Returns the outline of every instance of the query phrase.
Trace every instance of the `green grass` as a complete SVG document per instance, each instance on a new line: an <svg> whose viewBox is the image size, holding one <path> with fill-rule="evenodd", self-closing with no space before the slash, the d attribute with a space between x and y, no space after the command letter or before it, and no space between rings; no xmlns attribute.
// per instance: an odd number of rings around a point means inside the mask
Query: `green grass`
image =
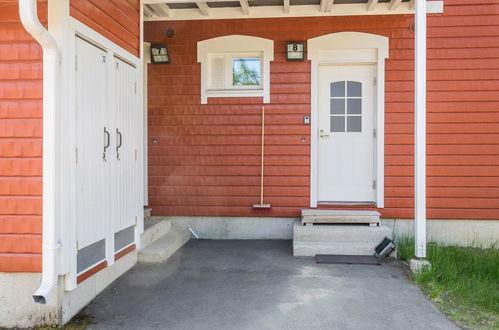
<svg viewBox="0 0 499 330"><path fill-rule="evenodd" d="M444 246L429 242L427 249L427 258L432 265L432 269L415 276L415 280L426 294L438 305L442 312L454 320L462 327L470 329L499 329L499 250L495 248L484 249L453 246ZM403 260L408 260L414 256L414 240L406 238L396 239L398 257Z"/></svg>

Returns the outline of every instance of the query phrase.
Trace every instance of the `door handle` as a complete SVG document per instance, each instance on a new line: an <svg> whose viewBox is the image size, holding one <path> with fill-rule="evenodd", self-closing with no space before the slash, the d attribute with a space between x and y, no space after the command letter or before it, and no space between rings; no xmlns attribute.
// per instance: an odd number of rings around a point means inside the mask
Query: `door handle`
<svg viewBox="0 0 499 330"><path fill-rule="evenodd" d="M106 151L107 149L110 145L110 135L105 126L104 128L104 144L102 157L104 161L108 161L106 159Z"/></svg>
<svg viewBox="0 0 499 330"><path fill-rule="evenodd" d="M320 134L320 137L323 138L329 138L329 134Z"/></svg>
<svg viewBox="0 0 499 330"><path fill-rule="evenodd" d="M120 156L119 149L122 145L122 133L118 130L120 129L116 128L117 139L119 142L116 147L116 156L118 160L120 160Z"/></svg>

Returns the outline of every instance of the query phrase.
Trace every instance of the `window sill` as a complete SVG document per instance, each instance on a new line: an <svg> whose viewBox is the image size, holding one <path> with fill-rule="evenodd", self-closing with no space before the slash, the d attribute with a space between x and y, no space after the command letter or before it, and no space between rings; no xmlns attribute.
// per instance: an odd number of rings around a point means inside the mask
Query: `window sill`
<svg viewBox="0 0 499 330"><path fill-rule="evenodd" d="M239 89L235 90L207 90L206 92L206 96L209 97L263 97L264 93L263 89Z"/></svg>

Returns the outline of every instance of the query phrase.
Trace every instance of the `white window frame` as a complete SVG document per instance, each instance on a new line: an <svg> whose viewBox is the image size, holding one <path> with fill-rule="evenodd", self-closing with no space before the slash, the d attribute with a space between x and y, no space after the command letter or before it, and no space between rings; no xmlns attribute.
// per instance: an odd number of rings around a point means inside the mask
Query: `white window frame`
<svg viewBox="0 0 499 330"><path fill-rule="evenodd" d="M249 89L259 89L263 90L263 58L262 53L248 53L226 54L225 58L226 62L226 89L246 90ZM233 85L233 60L241 58L258 58L260 61L260 83L257 85L253 85L237 86Z"/></svg>
<svg viewBox="0 0 499 330"><path fill-rule="evenodd" d="M374 111L375 147L375 178L376 182L375 195L376 208L384 208L384 112L385 60L389 54L389 37L359 32L338 32L312 38L307 41L308 58L311 62L311 139L310 206L316 209L318 202L318 189L319 185L318 168L318 121L319 107L318 103L319 75L319 66L323 65L346 64L374 64L376 68L375 77L375 107Z"/></svg>
<svg viewBox="0 0 499 330"><path fill-rule="evenodd" d="M197 59L201 66L201 104L207 104L209 97L263 97L263 103L270 103L270 61L273 61L273 40L256 37L240 35L231 35L204 40L197 43ZM251 58L260 57L260 85L256 86L236 86L232 85L232 60L235 58L242 58L244 57ZM213 57L224 57L225 81L223 89L216 89L209 85L211 72L210 73L209 60Z"/></svg>

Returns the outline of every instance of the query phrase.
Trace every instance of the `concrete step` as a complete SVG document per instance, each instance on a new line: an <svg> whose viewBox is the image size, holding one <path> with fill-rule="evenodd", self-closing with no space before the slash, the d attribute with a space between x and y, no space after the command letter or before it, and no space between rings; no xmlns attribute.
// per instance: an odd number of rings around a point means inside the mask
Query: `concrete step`
<svg viewBox="0 0 499 330"><path fill-rule="evenodd" d="M310 225L317 224L323 224L342 223L347 224L351 223L364 224L368 224L372 226L379 226L381 222L379 217L380 213L376 211L360 210L318 210L316 209L310 210L302 210L302 224Z"/></svg>
<svg viewBox="0 0 499 330"><path fill-rule="evenodd" d="M355 242L353 243L341 242L337 243L323 242L293 242L293 256L314 256L318 254L351 255L374 255L374 249L378 243L359 243Z"/></svg>
<svg viewBox="0 0 499 330"><path fill-rule="evenodd" d="M167 220L163 220L154 218L149 218L144 220L144 231L141 235L141 247L145 247L166 234L170 230L171 226L171 222Z"/></svg>
<svg viewBox="0 0 499 330"><path fill-rule="evenodd" d="M165 261L187 242L190 238L190 232L175 225L172 225L169 231L163 236L150 244L139 250L138 255L138 261L146 263L160 263Z"/></svg>
<svg viewBox="0 0 499 330"><path fill-rule="evenodd" d="M348 226L344 225L326 225L304 226L298 221L296 221L293 228L293 240L301 242L336 242L334 243L345 242L372 243L378 244L386 237L391 238L392 232L391 228L384 226L377 227L352 225Z"/></svg>

